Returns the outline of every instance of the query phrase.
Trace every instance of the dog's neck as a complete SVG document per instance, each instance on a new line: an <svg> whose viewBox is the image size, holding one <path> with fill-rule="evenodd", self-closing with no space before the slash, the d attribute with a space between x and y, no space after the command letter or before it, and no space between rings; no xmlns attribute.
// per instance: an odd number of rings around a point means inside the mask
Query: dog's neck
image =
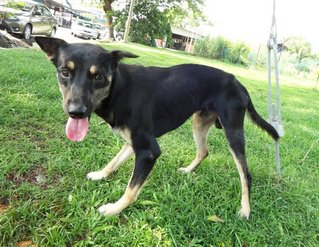
<svg viewBox="0 0 319 247"><path fill-rule="evenodd" d="M120 104L121 107L119 108L123 109L123 104L122 100L126 98L122 96L125 95L126 90L126 81L121 73L121 68L122 64L120 62L117 69L113 72L112 79L112 84L110 89L110 93L108 97L102 100L101 104L96 108L94 112L100 117L102 118L113 127L115 127L122 124L120 118L118 118L119 113L117 109Z"/></svg>

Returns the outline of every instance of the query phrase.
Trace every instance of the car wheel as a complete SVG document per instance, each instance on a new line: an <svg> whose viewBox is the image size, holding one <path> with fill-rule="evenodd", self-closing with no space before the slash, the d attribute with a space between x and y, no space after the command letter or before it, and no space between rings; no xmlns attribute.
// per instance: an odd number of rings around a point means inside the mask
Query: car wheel
<svg viewBox="0 0 319 247"><path fill-rule="evenodd" d="M53 28L52 29L49 36L52 37L54 37L56 33L56 28L55 27Z"/></svg>
<svg viewBox="0 0 319 247"><path fill-rule="evenodd" d="M32 32L32 28L30 24L27 24L24 29L23 34L23 38L27 40L29 40L31 37Z"/></svg>
<svg viewBox="0 0 319 247"><path fill-rule="evenodd" d="M116 36L115 40L119 42L122 41L122 37L120 36Z"/></svg>

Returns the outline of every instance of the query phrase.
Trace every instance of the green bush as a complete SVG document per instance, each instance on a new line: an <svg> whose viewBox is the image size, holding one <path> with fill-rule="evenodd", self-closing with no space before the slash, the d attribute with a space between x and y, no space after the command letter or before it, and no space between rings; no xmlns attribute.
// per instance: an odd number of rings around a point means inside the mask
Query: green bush
<svg viewBox="0 0 319 247"><path fill-rule="evenodd" d="M247 65L248 61L248 57L250 50L249 46L243 42L239 42L232 44L232 45L229 50L227 60L232 63L237 64L242 64Z"/></svg>
<svg viewBox="0 0 319 247"><path fill-rule="evenodd" d="M267 47L261 46L257 49L251 50L250 51L247 57L248 62L247 60L248 65L252 66L256 68L267 68L268 54L268 52Z"/></svg>
<svg viewBox="0 0 319 247"><path fill-rule="evenodd" d="M194 53L199 56L205 57L209 57L211 46L211 41L209 37L207 36L208 37L204 37L204 38L197 41L195 46L194 49Z"/></svg>
<svg viewBox="0 0 319 247"><path fill-rule="evenodd" d="M249 46L243 42L238 42L234 43L220 36L214 38L206 37L200 40L198 40L195 46L194 52L196 55L210 58L226 62L237 64L247 64L248 59L248 55L250 50Z"/></svg>
<svg viewBox="0 0 319 247"><path fill-rule="evenodd" d="M310 73L310 71L309 64L308 64L304 62L296 64L295 65L295 69L299 72L297 73L303 72Z"/></svg>

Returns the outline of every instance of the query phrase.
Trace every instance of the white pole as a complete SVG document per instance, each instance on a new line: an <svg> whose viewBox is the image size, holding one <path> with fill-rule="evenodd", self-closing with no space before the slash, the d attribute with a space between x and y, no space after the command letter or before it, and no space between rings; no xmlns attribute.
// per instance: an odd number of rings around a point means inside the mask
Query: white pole
<svg viewBox="0 0 319 247"><path fill-rule="evenodd" d="M128 38L130 29L131 21L133 13L134 3L135 0L131 0L131 2L129 12L128 19L127 19L125 31L124 36L124 42L126 43L128 42Z"/></svg>
<svg viewBox="0 0 319 247"><path fill-rule="evenodd" d="M275 8L276 0L273 0L273 13L272 22L269 39L268 44L268 105L269 121L277 131L281 138L284 134L281 118L280 97L279 75L278 66L278 59L277 54L278 50L277 41L277 31L276 27ZM273 96L272 95L272 77L271 70L272 72L271 59L271 52L273 52L274 62L275 75L276 89L276 104L272 103ZM275 141L276 161L276 171L279 176L281 173L280 155L279 144L278 140Z"/></svg>

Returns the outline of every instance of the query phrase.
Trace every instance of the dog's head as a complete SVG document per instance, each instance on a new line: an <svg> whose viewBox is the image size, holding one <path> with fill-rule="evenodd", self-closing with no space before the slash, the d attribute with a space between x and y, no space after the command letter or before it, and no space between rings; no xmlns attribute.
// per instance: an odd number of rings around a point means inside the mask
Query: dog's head
<svg viewBox="0 0 319 247"><path fill-rule="evenodd" d="M83 140L88 130L89 117L105 98L109 97L114 74L118 64L121 59L126 57L133 58L137 57L136 55L122 51L114 51L110 52L97 45L89 44L70 44L61 39L42 37L35 37L36 41L56 67L61 92L63 96L63 107L65 111L69 116L69 120L66 129L68 138L74 141L79 141Z"/></svg>

